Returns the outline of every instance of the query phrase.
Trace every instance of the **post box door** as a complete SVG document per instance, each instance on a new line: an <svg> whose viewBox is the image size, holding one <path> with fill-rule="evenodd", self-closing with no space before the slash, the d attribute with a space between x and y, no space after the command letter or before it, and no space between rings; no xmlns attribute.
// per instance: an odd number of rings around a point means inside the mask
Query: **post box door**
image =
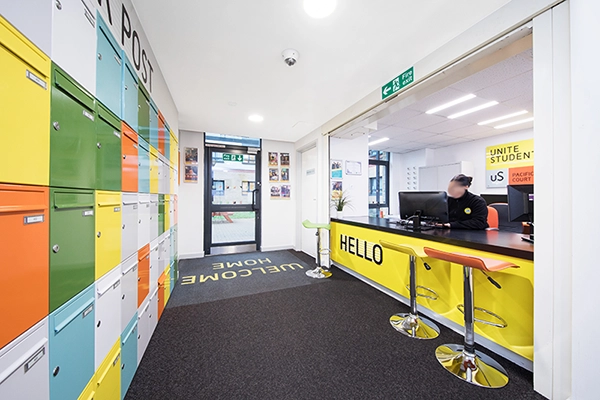
<svg viewBox="0 0 600 400"><path fill-rule="evenodd" d="M99 13L97 15L97 50L96 73L96 96L98 100L120 118L121 116L121 89L122 81L121 77L122 69L122 61L121 57L122 51L112 34Z"/></svg>
<svg viewBox="0 0 600 400"><path fill-rule="evenodd" d="M138 194L134 193L122 193L122 234L121 259L122 261L138 251L138 241L137 237L138 231L138 213L139 209L138 204Z"/></svg>
<svg viewBox="0 0 600 400"><path fill-rule="evenodd" d="M170 261L172 265L175 258L176 250L175 245L176 247L176 228L172 226L171 230L170 241L171 239L170 257Z"/></svg>
<svg viewBox="0 0 600 400"><path fill-rule="evenodd" d="M123 67L122 72L123 80L122 95L123 93L122 102L122 118L134 131L138 131L138 82L135 70L129 61L124 51L122 53Z"/></svg>
<svg viewBox="0 0 600 400"><path fill-rule="evenodd" d="M97 148L96 143L95 112L96 106L94 97L57 66L53 65L52 74L50 134L50 185L57 187L82 188L94 189L96 184L96 156Z"/></svg>
<svg viewBox="0 0 600 400"><path fill-rule="evenodd" d="M97 370L111 349L115 341L120 337L121 331L121 299L122 295L121 284L121 266L119 265L95 283L96 308L95 313L95 370Z"/></svg>
<svg viewBox="0 0 600 400"><path fill-rule="evenodd" d="M157 288L150 297L150 313L148 316L148 327L150 335L147 340L152 336L156 328L158 321L158 286Z"/></svg>
<svg viewBox="0 0 600 400"><path fill-rule="evenodd" d="M94 282L95 243L94 220L94 192L90 190L61 189L50 188L50 235L49 252L50 256L49 289L49 311L52 312Z"/></svg>
<svg viewBox="0 0 600 400"><path fill-rule="evenodd" d="M176 167L178 167L178 143L176 138L174 134L170 129L168 133L168 134L170 138L170 144L169 148L170 150L170 154L169 158L172 164Z"/></svg>
<svg viewBox="0 0 600 400"><path fill-rule="evenodd" d="M96 146L97 150L96 161L96 188L103 190L121 191L121 149L122 145L121 132L121 120L116 116L103 105L96 102Z"/></svg>
<svg viewBox="0 0 600 400"><path fill-rule="evenodd" d="M146 348L147 344L146 338L149 334L149 329L148 318L150 303L149 297L140 307L138 311L138 328L137 345L137 363L139 367L139 365Z"/></svg>
<svg viewBox="0 0 600 400"><path fill-rule="evenodd" d="M165 303L164 301L165 308L169 300L171 292L171 269L170 264L165 271Z"/></svg>
<svg viewBox="0 0 600 400"><path fill-rule="evenodd" d="M158 280L158 294L157 309L158 311L157 320L160 320L164 307L166 303L165 294L165 282L166 276L164 270Z"/></svg>
<svg viewBox="0 0 600 400"><path fill-rule="evenodd" d="M159 200L157 194L152 194L150 197L150 241L154 240L154 239L158 238L159 234L158 220L158 214Z"/></svg>
<svg viewBox="0 0 600 400"><path fill-rule="evenodd" d="M138 134L148 143L150 143L150 97L147 91L142 83L138 81Z"/></svg>
<svg viewBox="0 0 600 400"><path fill-rule="evenodd" d="M55 400L74 399L78 397L94 374L94 324L95 320L94 285L90 286L51 314L49 318L49 349L50 399Z"/></svg>
<svg viewBox="0 0 600 400"><path fill-rule="evenodd" d="M151 242L150 247L150 292L153 293L157 287L158 278L160 275L160 263L159 242L158 238Z"/></svg>
<svg viewBox="0 0 600 400"><path fill-rule="evenodd" d="M170 227L171 221L170 223L171 213L171 208L170 195L165 193L164 198L165 209L164 226L164 230L165 232L170 231Z"/></svg>
<svg viewBox="0 0 600 400"><path fill-rule="evenodd" d="M154 148L150 146L150 193L154 193L158 194L159 190L159 171L160 169L158 155L158 151Z"/></svg>
<svg viewBox="0 0 600 400"><path fill-rule="evenodd" d="M0 399L24 400L36 399L43 400L49 400L48 323L48 319L44 318L31 328L9 344L0 349Z"/></svg>
<svg viewBox="0 0 600 400"><path fill-rule="evenodd" d="M120 398L121 388L121 341L119 337L100 367L94 376L95 384L95 391L94 400L114 400Z"/></svg>
<svg viewBox="0 0 600 400"><path fill-rule="evenodd" d="M120 160L122 168L121 175L122 173L122 192L138 192L138 185L139 181L138 172L140 161L138 155L138 136L124 121L122 124L122 160Z"/></svg>
<svg viewBox="0 0 600 400"><path fill-rule="evenodd" d="M95 95L96 81L96 21L95 8L90 0L61 0L52 2L52 59L77 81L91 93Z"/></svg>
<svg viewBox="0 0 600 400"><path fill-rule="evenodd" d="M138 250L150 243L150 195L140 193L138 196L138 243L137 248Z"/></svg>
<svg viewBox="0 0 600 400"><path fill-rule="evenodd" d="M167 157L169 157L168 156L165 151L165 132L166 126L164 117L160 111L158 113L158 138L156 147L159 151L159 153Z"/></svg>
<svg viewBox="0 0 600 400"><path fill-rule="evenodd" d="M169 161L165 158L163 158L163 165L162 163L163 171L163 186L162 186L164 195L165 194L169 194L170 192L170 185L171 187L170 181L171 177L170 170L171 170Z"/></svg>
<svg viewBox="0 0 600 400"><path fill-rule="evenodd" d="M149 145L138 135L138 192L145 193L150 193L150 168L149 149Z"/></svg>
<svg viewBox="0 0 600 400"><path fill-rule="evenodd" d="M164 270L168 269L171 263L170 259L171 247L171 234L170 230L165 232L164 237L165 240L163 249L164 253L164 263L163 268Z"/></svg>
<svg viewBox="0 0 600 400"><path fill-rule="evenodd" d="M158 196L158 234L159 236L163 234L164 232L165 205L164 196L164 195L160 194Z"/></svg>
<svg viewBox="0 0 600 400"><path fill-rule="evenodd" d="M177 225L178 221L178 196L176 193L174 196L175 199L174 204L174 224Z"/></svg>
<svg viewBox="0 0 600 400"><path fill-rule="evenodd" d="M176 199L174 194L170 195L169 210L169 224L168 229L174 228L175 224L175 215Z"/></svg>
<svg viewBox="0 0 600 400"><path fill-rule="evenodd" d="M121 226L122 215L121 206L122 208L121 192L116 192L96 191L96 216L95 220L96 224L96 261L95 276L97 280L120 263L121 257L121 238L122 224Z"/></svg>
<svg viewBox="0 0 600 400"><path fill-rule="evenodd" d="M150 129L150 142L149 142L151 146L158 150L159 148L159 126L158 109L156 105L152 99L150 99L149 119L150 125L149 123Z"/></svg>
<svg viewBox="0 0 600 400"><path fill-rule="evenodd" d="M138 308L142 304L147 297L149 292L149 284L150 252L150 248L149 244L138 251Z"/></svg>
<svg viewBox="0 0 600 400"><path fill-rule="evenodd" d="M0 127L0 138L2 142L0 149L0 182L41 185L47 186L49 182L49 159L50 139L48 127L48 121L50 117L50 59L0 16L0 63L2 70L0 77ZM16 9L20 7L8 7Z"/></svg>
<svg viewBox="0 0 600 400"><path fill-rule="evenodd" d="M137 252L121 264L121 326L120 330L123 331L129 323L131 319L136 312L138 307L137 300L138 270L137 272L138 262Z"/></svg>
<svg viewBox="0 0 600 400"><path fill-rule="evenodd" d="M137 347L138 325L137 313L130 319L130 321L124 329L121 335L121 400L124 398L133 378L137 368Z"/></svg>
<svg viewBox="0 0 600 400"><path fill-rule="evenodd" d="M49 260L48 248L49 238L49 189L42 187L0 184L0 241L3 249L0 253L0 266L4 266L0 274L0 349L23 333L48 314Z"/></svg>
<svg viewBox="0 0 600 400"><path fill-rule="evenodd" d="M168 161L172 160L171 159L170 140L170 128L169 128L167 123L165 121L164 140L164 151L163 153Z"/></svg>
<svg viewBox="0 0 600 400"><path fill-rule="evenodd" d="M159 266L158 271L159 277L164 271L166 267L167 262L168 262L166 257L165 259L165 245L166 247L165 239L167 239L163 236L161 236L158 241L158 258Z"/></svg>
<svg viewBox="0 0 600 400"><path fill-rule="evenodd" d="M175 286L176 280L176 271L174 263L171 264L170 273L170 293L172 294L173 291Z"/></svg>

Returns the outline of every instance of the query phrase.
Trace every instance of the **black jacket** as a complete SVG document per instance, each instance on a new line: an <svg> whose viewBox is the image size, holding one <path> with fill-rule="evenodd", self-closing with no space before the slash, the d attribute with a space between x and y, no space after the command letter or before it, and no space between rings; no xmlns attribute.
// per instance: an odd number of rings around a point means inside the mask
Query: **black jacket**
<svg viewBox="0 0 600 400"><path fill-rule="evenodd" d="M448 198L449 217L451 228L456 229L465 229L482 230L488 227L487 219L488 215L488 211L486 201L481 197L466 191L462 197L457 199L453 198Z"/></svg>

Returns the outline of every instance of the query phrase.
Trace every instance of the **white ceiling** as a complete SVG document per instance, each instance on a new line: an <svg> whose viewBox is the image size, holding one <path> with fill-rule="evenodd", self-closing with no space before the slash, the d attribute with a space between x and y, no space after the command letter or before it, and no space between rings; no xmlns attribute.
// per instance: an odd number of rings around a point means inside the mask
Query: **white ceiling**
<svg viewBox="0 0 600 400"><path fill-rule="evenodd" d="M338 0L338 7L332 15L324 19L312 19L303 11L302 0L207 1L183 0L171 2L132 0L138 13L179 112L179 129L295 141L323 124L396 76L405 69L511 0L430 0L426 1L388 0ZM291 47L299 51L301 57L294 67L285 66L280 52ZM251 123L247 118L252 112L265 116L262 123Z"/></svg>
<svg viewBox="0 0 600 400"><path fill-rule="evenodd" d="M533 60L532 49L529 50L505 60L435 93L410 106L377 121L377 131L371 133L370 141L386 137L391 140L369 147L374 150L382 150L399 153L404 153L425 148L436 148L449 146L509 132L533 128L533 122L517 125L502 129L493 128L502 124L533 117ZM478 97L434 114L426 114L427 111L468 94L474 94ZM491 101L498 101L500 104L454 119L447 119L450 115ZM529 113L480 127L478 123L517 112L525 109Z"/></svg>

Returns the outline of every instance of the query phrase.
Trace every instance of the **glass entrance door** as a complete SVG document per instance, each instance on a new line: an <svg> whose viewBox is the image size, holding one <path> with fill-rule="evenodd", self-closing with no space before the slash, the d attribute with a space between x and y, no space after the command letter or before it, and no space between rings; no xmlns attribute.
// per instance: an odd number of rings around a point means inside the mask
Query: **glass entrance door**
<svg viewBox="0 0 600 400"><path fill-rule="evenodd" d="M260 151L234 147L224 146L217 148L207 146L205 159L207 164L205 169L207 173L205 190L207 202L205 218L205 248L207 254L222 254L247 251L255 251L260 249Z"/></svg>

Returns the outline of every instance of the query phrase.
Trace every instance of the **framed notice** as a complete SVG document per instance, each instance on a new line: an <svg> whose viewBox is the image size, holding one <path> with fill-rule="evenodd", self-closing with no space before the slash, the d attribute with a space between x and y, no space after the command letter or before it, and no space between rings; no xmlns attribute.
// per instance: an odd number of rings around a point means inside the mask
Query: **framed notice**
<svg viewBox="0 0 600 400"><path fill-rule="evenodd" d="M276 152L269 152L268 154L269 166L278 166L278 153Z"/></svg>
<svg viewBox="0 0 600 400"><path fill-rule="evenodd" d="M184 182L187 183L198 183L198 166L196 165L186 165L185 168Z"/></svg>
<svg viewBox="0 0 600 400"><path fill-rule="evenodd" d="M345 163L346 171L346 175L354 175L358 176L362 175L362 166L361 162L353 161L346 161Z"/></svg>
<svg viewBox="0 0 600 400"><path fill-rule="evenodd" d="M289 168L281 168L280 173L280 180L283 182L289 182L289 175L290 173Z"/></svg>
<svg viewBox="0 0 600 400"><path fill-rule="evenodd" d="M283 166L289 166L290 164L290 157L289 153L281 153L280 156L280 165Z"/></svg>
<svg viewBox="0 0 600 400"><path fill-rule="evenodd" d="M291 193L290 185L281 185L281 187L280 194L282 199L290 199L290 191Z"/></svg>
<svg viewBox="0 0 600 400"><path fill-rule="evenodd" d="M281 197L281 187L278 185L271 185L270 190L270 198L273 199L280 199Z"/></svg>
<svg viewBox="0 0 600 400"><path fill-rule="evenodd" d="M342 181L332 181L331 184L332 198L337 198L341 197L341 195L343 188Z"/></svg>
<svg viewBox="0 0 600 400"><path fill-rule="evenodd" d="M269 168L269 181L271 182L275 182L279 181L279 169L277 168Z"/></svg>
<svg viewBox="0 0 600 400"><path fill-rule="evenodd" d="M342 179L343 177L342 162L342 160L331 160L331 179Z"/></svg>
<svg viewBox="0 0 600 400"><path fill-rule="evenodd" d="M186 147L185 150L185 165L197 165L198 163L198 148L190 148Z"/></svg>

